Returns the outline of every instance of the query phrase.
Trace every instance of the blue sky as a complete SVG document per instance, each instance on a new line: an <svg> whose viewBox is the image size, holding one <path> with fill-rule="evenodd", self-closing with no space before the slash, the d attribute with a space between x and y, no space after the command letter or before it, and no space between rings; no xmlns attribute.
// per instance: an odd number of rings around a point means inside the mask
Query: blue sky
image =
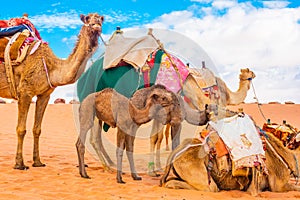
<svg viewBox="0 0 300 200"><path fill-rule="evenodd" d="M151 1L139 0L111 0L107 1L93 0L69 0L65 1L53 0L41 1L36 0L20 1L3 1L0 19L7 19L15 17L21 17L24 12L29 13L29 18L39 31L43 40L47 41L54 52L58 57L65 58L71 53L78 34L82 24L78 15L94 12L104 15L105 19L103 26L103 38L108 39L118 25L124 28L150 27L174 30L190 38L203 48L213 61L218 71L216 75L222 78L231 90L236 91L238 84L238 75L241 68L248 67L255 72L257 76L253 81L258 98L262 102L277 101L282 102L290 100L300 104L300 58L299 54L300 50L300 1L262 1L204 0L177 0L171 1L155 0ZM51 101L59 96L68 99L73 99L74 85L58 88L52 96ZM253 102L253 91L249 90L246 102Z"/></svg>

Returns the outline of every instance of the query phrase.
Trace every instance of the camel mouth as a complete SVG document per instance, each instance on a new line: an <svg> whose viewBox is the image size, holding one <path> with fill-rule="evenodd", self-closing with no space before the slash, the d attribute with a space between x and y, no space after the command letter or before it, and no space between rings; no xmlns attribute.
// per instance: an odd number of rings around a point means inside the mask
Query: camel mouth
<svg viewBox="0 0 300 200"><path fill-rule="evenodd" d="M102 31L102 27L101 24L91 24L92 28L97 31L100 32Z"/></svg>

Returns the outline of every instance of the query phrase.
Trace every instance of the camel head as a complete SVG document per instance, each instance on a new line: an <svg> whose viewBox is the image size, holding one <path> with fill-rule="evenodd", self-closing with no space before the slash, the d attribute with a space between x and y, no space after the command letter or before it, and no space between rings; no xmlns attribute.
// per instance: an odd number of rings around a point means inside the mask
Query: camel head
<svg viewBox="0 0 300 200"><path fill-rule="evenodd" d="M88 27L88 31L89 31L91 35L95 35L99 36L101 34L102 30L102 24L104 20L104 17L99 15L100 14L95 13L91 13L87 15L85 15L81 14L80 17L81 21L83 22L86 27Z"/></svg>
<svg viewBox="0 0 300 200"><path fill-rule="evenodd" d="M160 121L161 123L166 124L168 120L169 122L170 120L170 114L174 109L174 103L175 105L173 93L167 90L164 86L157 85L152 87L154 88L152 89L148 96L147 104L151 105L150 110L150 114L151 118L154 118Z"/></svg>
<svg viewBox="0 0 300 200"><path fill-rule="evenodd" d="M256 77L254 73L254 71L253 73L250 69L249 71L249 68L245 68L247 69L241 69L240 72L240 77L239 75L240 80L248 80L250 81Z"/></svg>

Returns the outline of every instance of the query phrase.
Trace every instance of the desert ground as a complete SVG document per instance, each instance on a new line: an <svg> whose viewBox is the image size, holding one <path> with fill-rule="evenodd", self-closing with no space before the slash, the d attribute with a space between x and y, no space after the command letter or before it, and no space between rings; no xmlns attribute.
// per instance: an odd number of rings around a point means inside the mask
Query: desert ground
<svg viewBox="0 0 300 200"><path fill-rule="evenodd" d="M87 171L92 179L84 179L79 176L77 165L77 155L75 145L77 139L78 133L77 113L78 105L74 104L49 104L46 110L42 126L42 134L40 140L40 157L47 167L39 168L31 167L32 161L32 141L33 143L32 131L34 112L34 104L32 104L28 116L27 129L27 133L24 144L24 161L26 165L30 166L29 170L23 171L13 169L15 158L17 139L15 131L17 120L17 103L11 104L0 104L0 199L96 199L174 199L204 199L206 200L217 199L223 200L228 199L300 199L300 192L292 192L280 193L266 192L260 193L258 197L252 197L248 192L234 191L221 191L217 193L183 190L166 189L159 186L159 177L154 178L147 175L147 166L149 154L149 125L145 125L139 130L135 145L135 163L139 173L142 177L142 181L133 181L130 175L125 154L123 159L124 163L123 169L125 173L122 178L127 184L120 184L116 183L116 173L104 171L101 164L89 147L85 155L87 167ZM300 129L300 104L262 104L260 108L266 118L270 118L272 122L282 123L282 120L286 120L290 124ZM245 113L251 115L259 126L262 126L265 120L260 111L257 104L243 104L238 106L232 106L229 108L236 111L239 107L243 107ZM106 147L114 161L115 159L115 130L111 129L107 133L103 133ZM194 137L196 128L185 124L184 125L181 138L190 137ZM168 152L162 148L162 163L167 158Z"/></svg>

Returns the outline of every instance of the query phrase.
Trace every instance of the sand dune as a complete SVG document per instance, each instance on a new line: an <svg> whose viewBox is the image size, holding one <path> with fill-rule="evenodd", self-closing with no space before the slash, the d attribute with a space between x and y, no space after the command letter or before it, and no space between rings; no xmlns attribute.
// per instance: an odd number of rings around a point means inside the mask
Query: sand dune
<svg viewBox="0 0 300 200"><path fill-rule="evenodd" d="M15 131L17 120L17 104L0 104L0 181L0 199L114 199L203 199L207 200L214 199L236 199L240 198L245 199L300 199L300 192L275 193L269 192L262 192L259 197L254 198L245 192L235 191L223 191L216 193L182 190L174 190L159 187L159 178L150 177L145 173L147 169L147 156L149 156L149 141L147 132L149 128L146 124L139 133L136 143L135 149L136 153L136 165L143 181L133 181L128 172L122 178L128 183L124 184L117 184L115 179L116 175L114 172L108 172L104 171L99 161L94 157L92 152L86 152L86 162L89 166L86 171L93 179L84 179L80 177L77 167L77 155L75 145L77 138L78 126L76 122L76 110L78 105L65 104L49 105L46 111L42 127L42 134L40 140L40 153L42 161L48 166L41 168L35 168L31 167L26 171L13 170L17 139ZM266 118L270 118L272 122L280 123L284 120L300 129L300 105L296 104L282 105L284 104L262 104L261 109L263 114ZM27 129L27 133L24 144L24 157L26 165L31 166L32 162L32 131L34 111L34 104L32 104L28 117ZM253 117L257 124L261 126L265 121L256 104L245 104L230 108L236 111L238 107L243 107L245 112ZM106 145L111 145L109 150L113 158L115 150L114 146L115 134L113 129L107 133L103 133L107 141ZM192 137L194 133L195 127L191 127L185 124L182 140L185 137ZM163 150L162 154L165 159L169 153ZM124 155L125 169L127 168L126 163L127 158Z"/></svg>

